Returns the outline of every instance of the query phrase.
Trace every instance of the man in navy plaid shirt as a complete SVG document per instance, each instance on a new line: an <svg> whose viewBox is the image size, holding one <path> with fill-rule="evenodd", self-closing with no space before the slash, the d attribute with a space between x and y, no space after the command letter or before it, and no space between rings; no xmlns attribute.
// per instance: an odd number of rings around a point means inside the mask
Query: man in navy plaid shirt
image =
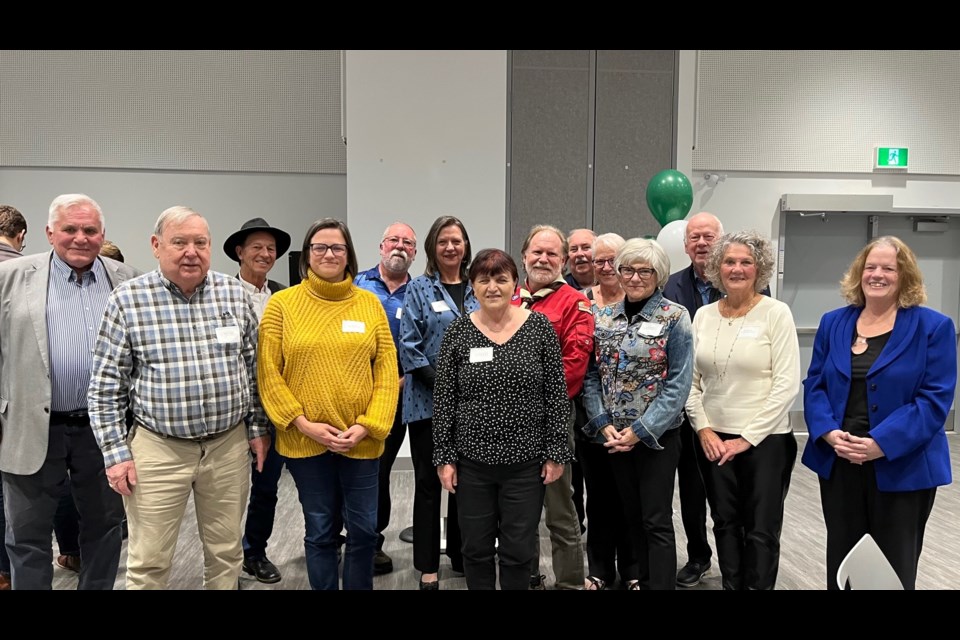
<svg viewBox="0 0 960 640"><path fill-rule="evenodd" d="M256 383L257 315L237 278L210 271L211 240L206 220L188 207L173 207L160 214L151 243L160 268L121 285L110 295L99 332L88 399L91 422L103 454L109 485L124 498L129 528L126 589L165 589L181 522L191 491L194 495L199 532L204 552L204 586L208 589L236 589L242 564L241 523L249 492L249 450L254 452L260 470L271 442ZM129 432L124 423L124 413L129 405L135 420Z"/></svg>

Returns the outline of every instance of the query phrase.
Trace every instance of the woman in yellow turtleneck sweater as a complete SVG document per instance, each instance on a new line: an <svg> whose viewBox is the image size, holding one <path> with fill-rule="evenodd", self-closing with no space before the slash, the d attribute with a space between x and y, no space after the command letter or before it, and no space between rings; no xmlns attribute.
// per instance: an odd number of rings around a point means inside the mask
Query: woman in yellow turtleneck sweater
<svg viewBox="0 0 960 640"><path fill-rule="evenodd" d="M344 223L330 218L314 222L305 236L300 259L301 283L271 296L260 325L258 360L258 383L262 403L277 430L277 451L287 458L287 466L293 476L304 511L308 578L313 589L338 590L337 538L344 523L349 531L343 562L343 589L372 589L374 555L377 542L378 467L385 440L393 424L398 395L396 351L383 307L375 295L352 285L358 263L349 231Z"/></svg>

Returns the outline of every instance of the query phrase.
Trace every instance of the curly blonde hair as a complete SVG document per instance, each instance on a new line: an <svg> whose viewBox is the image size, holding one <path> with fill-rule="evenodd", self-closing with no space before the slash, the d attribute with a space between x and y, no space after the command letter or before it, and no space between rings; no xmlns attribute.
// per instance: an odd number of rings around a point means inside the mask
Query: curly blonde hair
<svg viewBox="0 0 960 640"><path fill-rule="evenodd" d="M898 307L907 308L920 305L926 302L927 296L923 278L914 253L902 240L894 236L881 236L870 241L856 256L840 282L841 293L847 302L855 306L863 307L866 303L862 288L862 277L867 258L871 251L878 246L888 246L894 248L897 257L898 289Z"/></svg>

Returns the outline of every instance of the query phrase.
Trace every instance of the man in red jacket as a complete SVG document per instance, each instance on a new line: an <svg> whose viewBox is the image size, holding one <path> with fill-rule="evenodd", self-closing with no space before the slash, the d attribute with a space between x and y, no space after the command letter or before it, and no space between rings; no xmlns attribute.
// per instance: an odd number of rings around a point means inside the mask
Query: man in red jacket
<svg viewBox="0 0 960 640"><path fill-rule="evenodd" d="M541 313L551 321L560 341L569 402L568 434L570 446L573 450L574 399L581 391L593 344L594 323L590 303L584 295L564 281L562 271L568 252L567 239L558 228L547 225L537 225L532 228L522 248L522 256L527 278L514 297L513 303ZM561 479L547 486L545 498L546 522L551 538L553 564L557 587L561 589L581 589L584 581L584 563L579 521L572 497L571 465L567 463ZM531 567L531 589L544 589L544 577L539 572L539 553Z"/></svg>

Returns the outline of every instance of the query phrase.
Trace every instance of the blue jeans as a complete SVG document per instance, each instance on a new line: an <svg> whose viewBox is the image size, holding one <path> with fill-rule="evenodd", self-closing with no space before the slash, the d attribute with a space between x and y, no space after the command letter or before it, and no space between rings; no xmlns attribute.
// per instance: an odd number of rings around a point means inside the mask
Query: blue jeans
<svg viewBox="0 0 960 640"><path fill-rule="evenodd" d="M285 461L297 487L305 522L305 549L308 577L312 590L337 590L339 585L337 551L341 522L348 532L343 558L343 589L348 590L371 590L373 586L373 560L377 543L377 516L379 459L359 460L328 452L321 455L298 459L289 458Z"/></svg>
<svg viewBox="0 0 960 640"><path fill-rule="evenodd" d="M252 464L250 496L242 545L245 558L261 559L266 557L266 547L273 530L276 506L278 499L278 486L286 458L277 452L274 439L267 453L262 472L257 472L255 459Z"/></svg>

